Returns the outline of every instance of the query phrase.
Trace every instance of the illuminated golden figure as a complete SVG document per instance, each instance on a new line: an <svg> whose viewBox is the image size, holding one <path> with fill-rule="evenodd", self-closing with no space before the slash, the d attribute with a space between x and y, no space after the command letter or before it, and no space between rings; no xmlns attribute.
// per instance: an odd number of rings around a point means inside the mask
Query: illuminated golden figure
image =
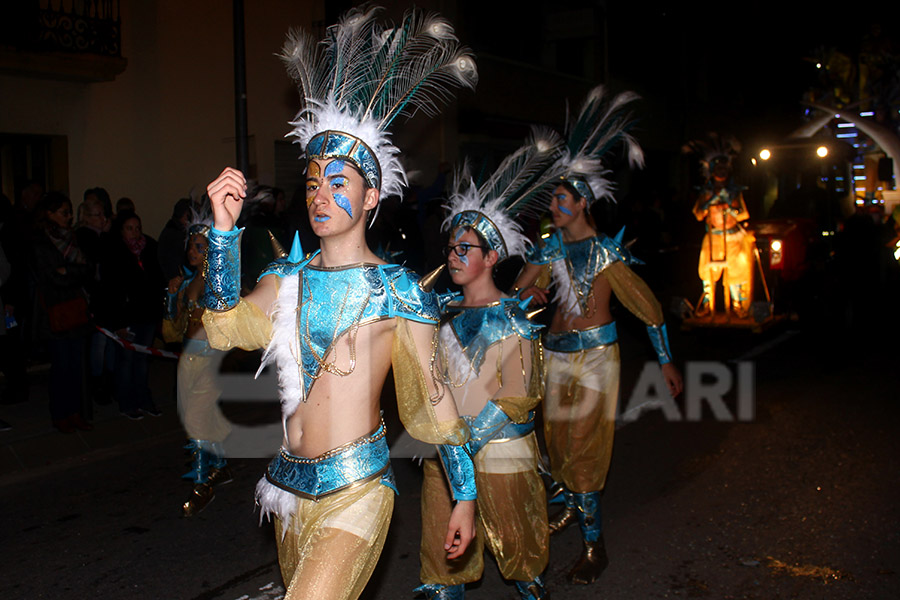
<svg viewBox="0 0 900 600"><path fill-rule="evenodd" d="M725 310L740 318L748 318L752 295L755 237L740 224L750 218L740 188L728 183L730 172L727 156L714 158L711 178L702 191L693 208L694 217L706 223L706 233L702 243L698 268L698 272L703 284L703 294L694 313L699 317L713 316L716 311L715 285L721 278L725 297Z"/></svg>

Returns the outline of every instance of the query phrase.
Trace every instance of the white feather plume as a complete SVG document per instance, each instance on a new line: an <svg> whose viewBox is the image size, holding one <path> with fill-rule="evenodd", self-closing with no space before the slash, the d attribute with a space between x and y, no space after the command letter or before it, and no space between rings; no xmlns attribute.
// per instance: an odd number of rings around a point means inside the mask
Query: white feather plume
<svg viewBox="0 0 900 600"><path fill-rule="evenodd" d="M566 112L566 148L561 159L566 177L581 177L588 183L595 199L607 198L613 200L614 185L609 179L610 171L603 166L609 152L620 143L624 145L629 165L634 168L644 167L644 156L639 144L630 132L635 123L626 109L629 104L640 98L634 92L622 92L610 98L603 86L596 86L588 94L578 112L573 116Z"/></svg>
<svg viewBox="0 0 900 600"><path fill-rule="evenodd" d="M558 160L562 145L562 137L552 130L545 128L533 128L530 137L524 145L506 157L481 185L476 185L466 161L453 180L453 192L447 205L448 215L441 228L447 229L458 214L467 211L476 211L485 215L497 228L504 241L509 256L523 256L531 244L517 219L526 216L536 216L547 202L552 191L550 184L559 179L563 172L561 164Z"/></svg>
<svg viewBox="0 0 900 600"><path fill-rule="evenodd" d="M325 39L318 43L307 32L291 31L281 55L298 87L304 106L292 122L293 130L287 134L305 147L314 135L325 130L341 131L361 139L372 149L381 167L381 197L399 195L408 180L399 159L399 151L391 142L387 129L398 116L410 117L419 111L431 116L436 115L442 105L453 99L455 87L474 88L478 78L474 60L470 52L460 46L450 23L438 15L409 10L400 25L389 26L376 22L380 7L352 8L333 26L328 28Z"/></svg>

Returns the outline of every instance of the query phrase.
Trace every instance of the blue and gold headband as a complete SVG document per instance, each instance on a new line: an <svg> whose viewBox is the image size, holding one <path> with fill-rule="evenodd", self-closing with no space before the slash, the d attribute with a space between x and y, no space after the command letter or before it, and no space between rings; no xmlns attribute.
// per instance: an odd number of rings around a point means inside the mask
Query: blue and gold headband
<svg viewBox="0 0 900 600"><path fill-rule="evenodd" d="M337 158L349 160L359 168L370 187L380 190L381 180L381 170L380 165L374 153L362 139L341 131L328 130L315 134L307 145L306 153L309 160L320 158L332 159Z"/></svg>
<svg viewBox="0 0 900 600"><path fill-rule="evenodd" d="M210 225L203 223L196 223L198 224L191 225L188 230L188 236L197 235L197 234L202 235L205 237L208 237L210 229Z"/></svg>
<svg viewBox="0 0 900 600"><path fill-rule="evenodd" d="M502 261L509 257L508 248L500 231L496 224L486 215L479 211L473 210L466 210L457 214L452 217L450 229L451 233L461 227L468 227L478 232L486 242L490 248L498 253L499 261Z"/></svg>
<svg viewBox="0 0 900 600"><path fill-rule="evenodd" d="M591 187L585 178L579 175L574 174L562 177L562 180L571 185L579 195L579 197L583 197L587 200L587 204L590 206L596 199Z"/></svg>

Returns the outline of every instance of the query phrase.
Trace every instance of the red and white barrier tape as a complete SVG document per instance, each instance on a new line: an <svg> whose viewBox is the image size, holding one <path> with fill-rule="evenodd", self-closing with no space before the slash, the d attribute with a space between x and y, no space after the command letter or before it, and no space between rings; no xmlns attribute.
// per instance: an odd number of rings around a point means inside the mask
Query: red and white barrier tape
<svg viewBox="0 0 900 600"><path fill-rule="evenodd" d="M134 351L164 358L172 358L177 360L179 357L179 353L158 349L134 343L123 339L112 332L96 325L96 329L126 349Z"/></svg>

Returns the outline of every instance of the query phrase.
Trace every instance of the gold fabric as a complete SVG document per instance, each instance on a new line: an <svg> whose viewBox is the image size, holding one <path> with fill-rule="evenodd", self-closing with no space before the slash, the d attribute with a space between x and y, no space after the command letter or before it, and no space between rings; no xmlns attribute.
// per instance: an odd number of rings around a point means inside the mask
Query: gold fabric
<svg viewBox="0 0 900 600"><path fill-rule="evenodd" d="M664 323L664 315L660 304L646 283L623 262L617 261L606 268L603 272L609 282L613 292L623 306L647 325L660 326Z"/></svg>
<svg viewBox="0 0 900 600"><path fill-rule="evenodd" d="M505 395L501 397L494 397L493 400L504 413L515 423L524 423L528 418L528 413L535 408L542 398L542 350L539 338L531 341L521 339L516 335L504 341L504 345L513 340L519 344L519 349L512 356L507 358L502 367L504 386L497 392Z"/></svg>
<svg viewBox="0 0 900 600"><path fill-rule="evenodd" d="M755 237L749 233L739 232L731 234L706 234L702 243L698 267L698 274L703 281L709 284L710 289L724 275L723 285L727 286L739 284L743 286L742 294L748 299L747 307L752 294Z"/></svg>
<svg viewBox="0 0 900 600"><path fill-rule="evenodd" d="M549 535L545 489L537 469L538 448L535 435L531 435L510 442L488 443L476 456L476 479L479 491L476 538L463 556L453 560L447 560L443 545L452 506L448 485L438 462L432 459L425 459L421 506L423 523L420 553L421 565L420 578L423 583L453 585L477 581L481 578L484 566L483 552L486 544L494 556L504 578L511 580L530 581L543 572L547 565L549 554Z"/></svg>
<svg viewBox="0 0 900 600"><path fill-rule="evenodd" d="M568 353L545 351L546 371L546 392L544 405L545 438L553 480L564 483L571 492L582 493L598 491L604 488L611 459L618 396L620 359L618 343L578 352Z"/></svg>
<svg viewBox="0 0 900 600"><path fill-rule="evenodd" d="M216 373L222 354L212 349L202 354L195 354L183 351L179 358L177 368L177 402L179 414L187 434L191 438L217 442L223 441L231 431L231 423L224 415L218 405L218 399L222 391L217 384Z"/></svg>
<svg viewBox="0 0 900 600"><path fill-rule="evenodd" d="M188 324L189 317L188 310L178 310L178 314L175 319L163 319L161 329L162 338L167 343L177 343L182 341ZM179 303L181 298L179 295Z"/></svg>
<svg viewBox="0 0 900 600"><path fill-rule="evenodd" d="M205 329L211 346L219 350L229 350L237 347L249 351L267 347L272 335L272 321L259 307L247 300L241 299L236 307L224 312L205 311L202 318Z"/></svg>
<svg viewBox="0 0 900 600"><path fill-rule="evenodd" d="M287 589L285 600L350 600L358 598L363 591L377 563L386 538L394 503L394 492L376 479L328 496L317 501L297 497L297 509L287 525L276 517L275 526L279 564Z"/></svg>
<svg viewBox="0 0 900 600"><path fill-rule="evenodd" d="M552 281L552 276L551 263L546 263L548 264L541 265L536 279L533 285L540 288L545 289L549 287Z"/></svg>
<svg viewBox="0 0 900 600"><path fill-rule="evenodd" d="M435 393L430 392L422 366L422 355L416 347L406 319L397 318L392 349L392 363L399 414L404 427L414 439L430 444L440 444L463 445L468 439L468 429L464 420L458 417L452 420L439 421L434 406L430 399ZM438 402L452 402L451 396L444 394Z"/></svg>

